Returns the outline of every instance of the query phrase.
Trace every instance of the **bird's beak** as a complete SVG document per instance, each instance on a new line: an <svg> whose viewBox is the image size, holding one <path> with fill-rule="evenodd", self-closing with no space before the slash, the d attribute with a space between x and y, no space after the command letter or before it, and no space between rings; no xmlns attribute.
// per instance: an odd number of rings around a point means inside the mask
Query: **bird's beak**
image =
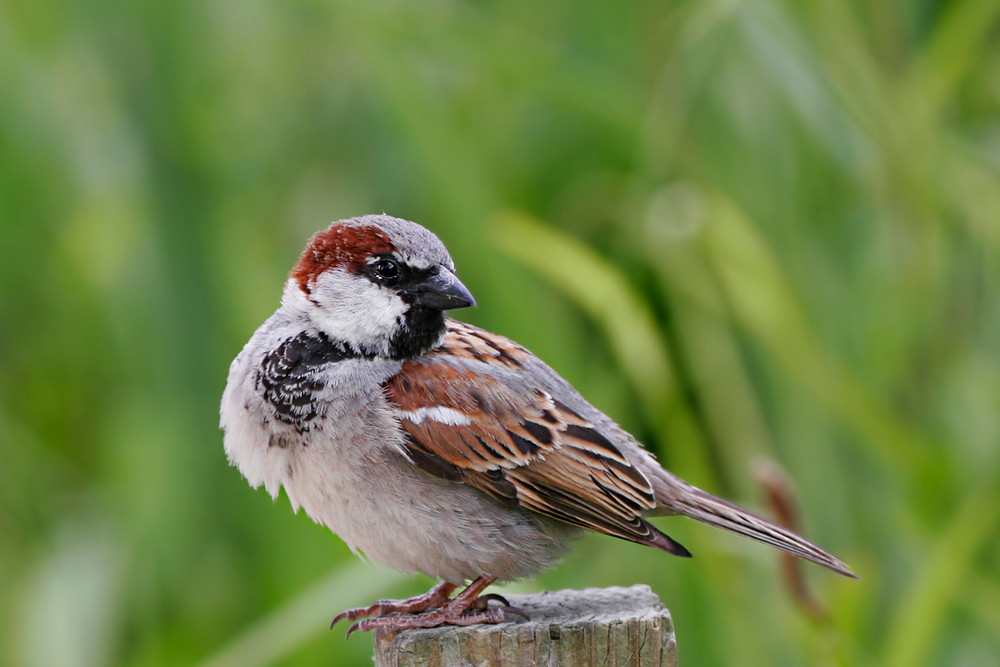
<svg viewBox="0 0 1000 667"><path fill-rule="evenodd" d="M414 291L414 303L441 310L445 310L475 306L475 300L469 291L458 279L453 272L442 266L434 275L416 285Z"/></svg>

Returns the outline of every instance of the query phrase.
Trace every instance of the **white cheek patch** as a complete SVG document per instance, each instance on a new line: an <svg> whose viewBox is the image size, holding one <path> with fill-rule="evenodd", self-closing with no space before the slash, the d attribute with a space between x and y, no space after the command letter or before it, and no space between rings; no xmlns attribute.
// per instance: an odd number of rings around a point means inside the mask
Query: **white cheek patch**
<svg viewBox="0 0 1000 667"><path fill-rule="evenodd" d="M399 296L360 277L351 275L341 270L328 270L321 274L311 288L311 293L307 296L290 280L285 292L284 305L307 312L315 325L333 339L350 344L354 348L380 354L387 354L390 342L402 322L409 307Z"/></svg>
<svg viewBox="0 0 1000 667"><path fill-rule="evenodd" d="M407 411L398 410L394 413L402 419L418 424L426 420L434 421L445 425L454 426L465 426L471 424L471 418L467 415L457 410L451 408L439 406L422 407L415 410Z"/></svg>

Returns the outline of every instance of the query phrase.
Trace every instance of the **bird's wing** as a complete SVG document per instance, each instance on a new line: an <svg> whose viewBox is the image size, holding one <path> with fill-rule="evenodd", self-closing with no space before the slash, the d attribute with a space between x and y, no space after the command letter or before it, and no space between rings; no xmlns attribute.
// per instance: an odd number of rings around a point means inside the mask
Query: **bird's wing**
<svg viewBox="0 0 1000 667"><path fill-rule="evenodd" d="M640 515L657 504L649 480L592 424L545 391L532 385L531 378L519 370L530 353L507 339L462 323L451 322L443 346L403 365L401 371L385 384L385 391L405 434L405 450L411 461L429 473L476 487L502 502L572 524L684 556L690 555L683 547L645 521Z"/></svg>

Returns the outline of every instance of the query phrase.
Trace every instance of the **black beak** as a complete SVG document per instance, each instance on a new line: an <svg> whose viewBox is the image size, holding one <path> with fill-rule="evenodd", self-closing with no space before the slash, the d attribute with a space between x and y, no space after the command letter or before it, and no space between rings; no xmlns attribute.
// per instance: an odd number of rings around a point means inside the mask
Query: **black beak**
<svg viewBox="0 0 1000 667"><path fill-rule="evenodd" d="M445 310L475 306L475 300L469 291L450 270L442 266L435 274L414 286L413 294L413 303L440 310Z"/></svg>

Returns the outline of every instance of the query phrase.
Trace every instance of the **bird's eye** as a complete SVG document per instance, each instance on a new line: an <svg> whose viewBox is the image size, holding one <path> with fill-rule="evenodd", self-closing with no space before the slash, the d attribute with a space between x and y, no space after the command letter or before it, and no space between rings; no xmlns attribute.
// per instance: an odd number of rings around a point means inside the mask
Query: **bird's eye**
<svg viewBox="0 0 1000 667"><path fill-rule="evenodd" d="M398 263L391 259L381 259L371 264L369 269L372 277L377 281L381 283L392 283L400 277L400 268Z"/></svg>

